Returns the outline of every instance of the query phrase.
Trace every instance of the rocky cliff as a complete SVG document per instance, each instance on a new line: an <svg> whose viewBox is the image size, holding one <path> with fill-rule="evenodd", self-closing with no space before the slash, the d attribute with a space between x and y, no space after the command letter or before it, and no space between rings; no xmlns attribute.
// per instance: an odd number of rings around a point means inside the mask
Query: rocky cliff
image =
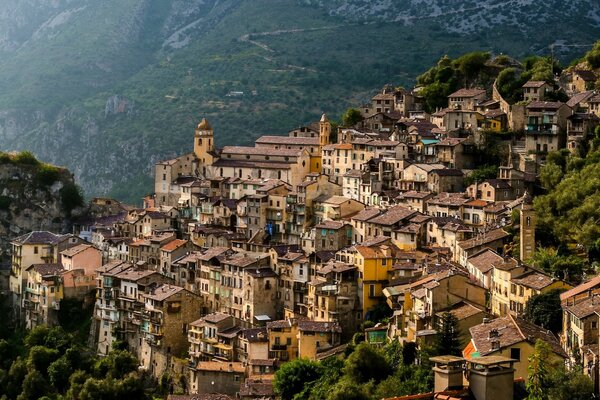
<svg viewBox="0 0 600 400"><path fill-rule="evenodd" d="M0 153L0 260L7 261L10 239L33 230L47 230L55 232L68 232L70 228L70 218L76 210L82 203L71 173L66 169L39 162L29 153Z"/></svg>

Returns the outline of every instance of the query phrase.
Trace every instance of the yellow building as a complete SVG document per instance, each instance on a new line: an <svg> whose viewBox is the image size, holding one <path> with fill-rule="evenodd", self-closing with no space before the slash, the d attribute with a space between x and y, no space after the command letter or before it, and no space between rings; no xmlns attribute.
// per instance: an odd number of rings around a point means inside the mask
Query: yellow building
<svg viewBox="0 0 600 400"><path fill-rule="evenodd" d="M551 363L556 365L564 363L566 355L557 338L548 330L528 322L520 318L509 315L470 328L471 341L463 351L463 356L468 359L483 356L497 356L508 357L515 360L515 377L521 377L527 380L528 372L528 359L534 351L535 342L539 339L551 346Z"/></svg>
<svg viewBox="0 0 600 400"><path fill-rule="evenodd" d="M544 293L556 289L569 289L572 287L563 281L554 278L542 272L527 266L512 258L507 258L499 262L493 264L492 277L492 284L490 289L491 299L491 313L497 316L504 316L508 314L518 315L523 313L527 302L533 295Z"/></svg>
<svg viewBox="0 0 600 400"><path fill-rule="evenodd" d="M281 361L290 361L297 358L302 358L317 359L318 354L329 350L340 345L341 334L342 332L341 328L337 322L322 322L307 320L286 319L267 323L267 329L269 340L269 359L277 359Z"/></svg>
<svg viewBox="0 0 600 400"><path fill-rule="evenodd" d="M388 238L384 241L372 246L362 245L358 245L342 250L338 253L340 259L344 262L352 263L358 268L358 295L362 310L362 317L367 319L367 313L373 308L386 300L382 290L388 285L389 275L392 269L394 262L393 252L399 251Z"/></svg>

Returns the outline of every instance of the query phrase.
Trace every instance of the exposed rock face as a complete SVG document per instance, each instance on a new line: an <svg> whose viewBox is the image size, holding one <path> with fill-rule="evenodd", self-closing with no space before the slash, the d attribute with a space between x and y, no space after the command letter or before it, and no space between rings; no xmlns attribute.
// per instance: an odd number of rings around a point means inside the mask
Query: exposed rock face
<svg viewBox="0 0 600 400"><path fill-rule="evenodd" d="M73 185L73 177L67 169L58 169L57 179L53 183L43 182L39 176L39 165L31 165L6 162L0 159L0 261L8 261L7 257L10 249L10 239L30 231L39 230L46 230L56 232L66 232L70 230L69 216L63 205L61 190L66 185ZM3 152L0 156L7 156Z"/></svg>

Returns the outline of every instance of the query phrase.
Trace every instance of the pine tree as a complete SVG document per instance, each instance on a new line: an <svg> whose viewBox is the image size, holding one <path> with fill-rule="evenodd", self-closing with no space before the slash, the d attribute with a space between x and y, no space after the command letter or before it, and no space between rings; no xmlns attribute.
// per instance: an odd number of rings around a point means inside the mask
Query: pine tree
<svg viewBox="0 0 600 400"><path fill-rule="evenodd" d="M459 333L458 321L457 317L447 311L441 315L440 328L437 337L436 349L438 354L443 355L451 355L460 356L462 352L459 336L460 332Z"/></svg>

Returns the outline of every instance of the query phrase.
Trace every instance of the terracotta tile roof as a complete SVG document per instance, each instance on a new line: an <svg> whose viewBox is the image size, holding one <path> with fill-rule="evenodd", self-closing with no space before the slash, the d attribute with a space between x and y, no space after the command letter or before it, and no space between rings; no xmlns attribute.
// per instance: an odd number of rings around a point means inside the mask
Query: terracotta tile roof
<svg viewBox="0 0 600 400"><path fill-rule="evenodd" d="M212 165L215 167L240 167L272 169L290 169L295 165L295 161L286 162L279 160L275 162L266 161L246 160L224 159L219 159Z"/></svg>
<svg viewBox="0 0 600 400"><path fill-rule="evenodd" d="M493 269L493 263L500 263L504 260L502 257L492 250L487 247L479 252L469 257L467 262L480 271L484 274L488 272Z"/></svg>
<svg viewBox="0 0 600 400"><path fill-rule="evenodd" d="M511 278L511 282L539 291L553 284L557 280L550 276L539 271L534 270L530 270L512 279Z"/></svg>
<svg viewBox="0 0 600 400"><path fill-rule="evenodd" d="M528 109L545 109L549 110L551 109L555 110L560 108L564 103L560 102L535 101L531 101L526 107Z"/></svg>
<svg viewBox="0 0 600 400"><path fill-rule="evenodd" d="M366 208L360 211L351 218L352 220L361 221L367 221L381 214L382 211L378 209L374 208Z"/></svg>
<svg viewBox="0 0 600 400"><path fill-rule="evenodd" d="M27 268L27 271L34 271L40 274L43 277L54 276L58 275L65 270L61 264L34 264Z"/></svg>
<svg viewBox="0 0 600 400"><path fill-rule="evenodd" d="M493 265L494 268L504 271L509 271L520 266L519 261L514 258L510 257L508 258L504 258L499 262L494 262Z"/></svg>
<svg viewBox="0 0 600 400"><path fill-rule="evenodd" d="M313 321L309 320L298 320L298 328L300 331L313 332L324 332L322 333L331 332L335 332L340 333L342 330L339 324L336 322Z"/></svg>
<svg viewBox="0 0 600 400"><path fill-rule="evenodd" d="M577 302L573 305L563 306L563 309L567 312L571 313L580 319L588 317L596 312L600 312L600 299L597 298L597 296L592 296L581 300Z"/></svg>
<svg viewBox="0 0 600 400"><path fill-rule="evenodd" d="M549 344L553 352L563 357L566 356L556 336L550 331L519 318L509 315L469 328L475 349L483 356L494 353L500 349L503 349L527 341L532 347L539 338ZM497 340L499 343L499 349L492 348L492 342Z"/></svg>
<svg viewBox="0 0 600 400"><path fill-rule="evenodd" d="M161 250L164 251L171 252L187 244L188 242L187 240L177 239L176 239L161 247Z"/></svg>
<svg viewBox="0 0 600 400"><path fill-rule="evenodd" d="M205 321L211 323L218 323L227 319L232 318L230 315L222 313L216 312L214 313L208 314L202 318Z"/></svg>
<svg viewBox="0 0 600 400"><path fill-rule="evenodd" d="M470 199L466 197L463 193L449 193L445 192L439 194L431 199L427 200L427 204L440 205L459 206L464 204L470 201Z"/></svg>
<svg viewBox="0 0 600 400"><path fill-rule="evenodd" d="M245 368L242 362L230 362L204 361L200 361L196 367L196 370L203 371L217 372L240 373L245 373Z"/></svg>
<svg viewBox="0 0 600 400"><path fill-rule="evenodd" d="M144 297L152 299L156 301L162 301L180 292L186 290L181 287L168 284L163 284L155 289L152 293L143 295Z"/></svg>
<svg viewBox="0 0 600 400"><path fill-rule="evenodd" d="M445 312L449 312L458 318L459 321L473 316L479 314L484 314L485 310L476 306L471 304L464 301L460 301L462 302L457 303L450 307L436 314L440 316Z"/></svg>
<svg viewBox="0 0 600 400"><path fill-rule="evenodd" d="M242 336L245 337L248 342L253 343L264 342L268 342L267 328L263 327L259 328L246 329L242 330Z"/></svg>
<svg viewBox="0 0 600 400"><path fill-rule="evenodd" d="M284 145L288 144L293 145L319 146L319 137L300 137L278 136L274 136L266 135L262 136L255 140L255 144L279 144Z"/></svg>
<svg viewBox="0 0 600 400"><path fill-rule="evenodd" d="M55 244L67 237L66 235L61 235L46 231L33 231L18 237L10 242L18 245L31 244Z"/></svg>
<svg viewBox="0 0 600 400"><path fill-rule="evenodd" d="M482 208L488 205L489 204L487 201L479 199L474 199L476 200L472 200L464 204L466 206L480 208Z"/></svg>
<svg viewBox="0 0 600 400"><path fill-rule="evenodd" d="M280 156L288 156L295 157L301 154L302 150L296 149L276 149L269 147L257 147L235 146L225 146L222 151L222 155L231 154L251 155Z"/></svg>
<svg viewBox="0 0 600 400"><path fill-rule="evenodd" d="M588 70L583 70L579 69L577 70L573 70L573 74L576 74L580 76L584 81L588 81L595 82L597 78L597 77L594 71Z"/></svg>
<svg viewBox="0 0 600 400"><path fill-rule="evenodd" d="M560 296L561 301L565 301L570 298L587 291L591 289L595 289L600 287L600 275L590 279L590 280L567 291L562 293Z"/></svg>
<svg viewBox="0 0 600 400"><path fill-rule="evenodd" d="M396 224L415 215L417 212L413 210L407 208L403 206L397 206L390 209L383 214L369 220L368 222L373 224L382 225L388 226Z"/></svg>
<svg viewBox="0 0 600 400"><path fill-rule="evenodd" d="M594 96L594 91L587 91L575 94L568 100L566 104L570 107L573 108L579 104L580 103Z"/></svg>
<svg viewBox="0 0 600 400"><path fill-rule="evenodd" d="M127 269L114 275L115 276L123 280L134 282L146 277L150 276L154 274L159 274L155 271L147 270Z"/></svg>
<svg viewBox="0 0 600 400"><path fill-rule="evenodd" d="M80 244L63 251L59 254L65 255L63 256L71 257L93 247L92 245L84 244Z"/></svg>
<svg viewBox="0 0 600 400"><path fill-rule="evenodd" d="M522 87L523 88L537 88L541 87L546 84L548 84L544 81L537 81L529 80L531 81L527 81Z"/></svg>
<svg viewBox="0 0 600 400"><path fill-rule="evenodd" d="M469 250L476 247L482 246L486 244L500 240L510 236L508 233L501 228L497 228L486 233L481 237L476 237L463 241L459 242L458 245L464 250Z"/></svg>
<svg viewBox="0 0 600 400"><path fill-rule="evenodd" d="M420 192L412 190L402 193L400 196L404 198L409 198L424 199L433 195L432 194L431 192Z"/></svg>
<svg viewBox="0 0 600 400"><path fill-rule="evenodd" d="M476 88L470 89L464 88L462 88L457 91L449 95L448 97L463 97L468 98L477 96L485 93L486 92L484 89Z"/></svg>
<svg viewBox="0 0 600 400"><path fill-rule="evenodd" d="M320 229L328 229L337 230L349 225L350 224L344 222L327 220L315 226L315 228Z"/></svg>

